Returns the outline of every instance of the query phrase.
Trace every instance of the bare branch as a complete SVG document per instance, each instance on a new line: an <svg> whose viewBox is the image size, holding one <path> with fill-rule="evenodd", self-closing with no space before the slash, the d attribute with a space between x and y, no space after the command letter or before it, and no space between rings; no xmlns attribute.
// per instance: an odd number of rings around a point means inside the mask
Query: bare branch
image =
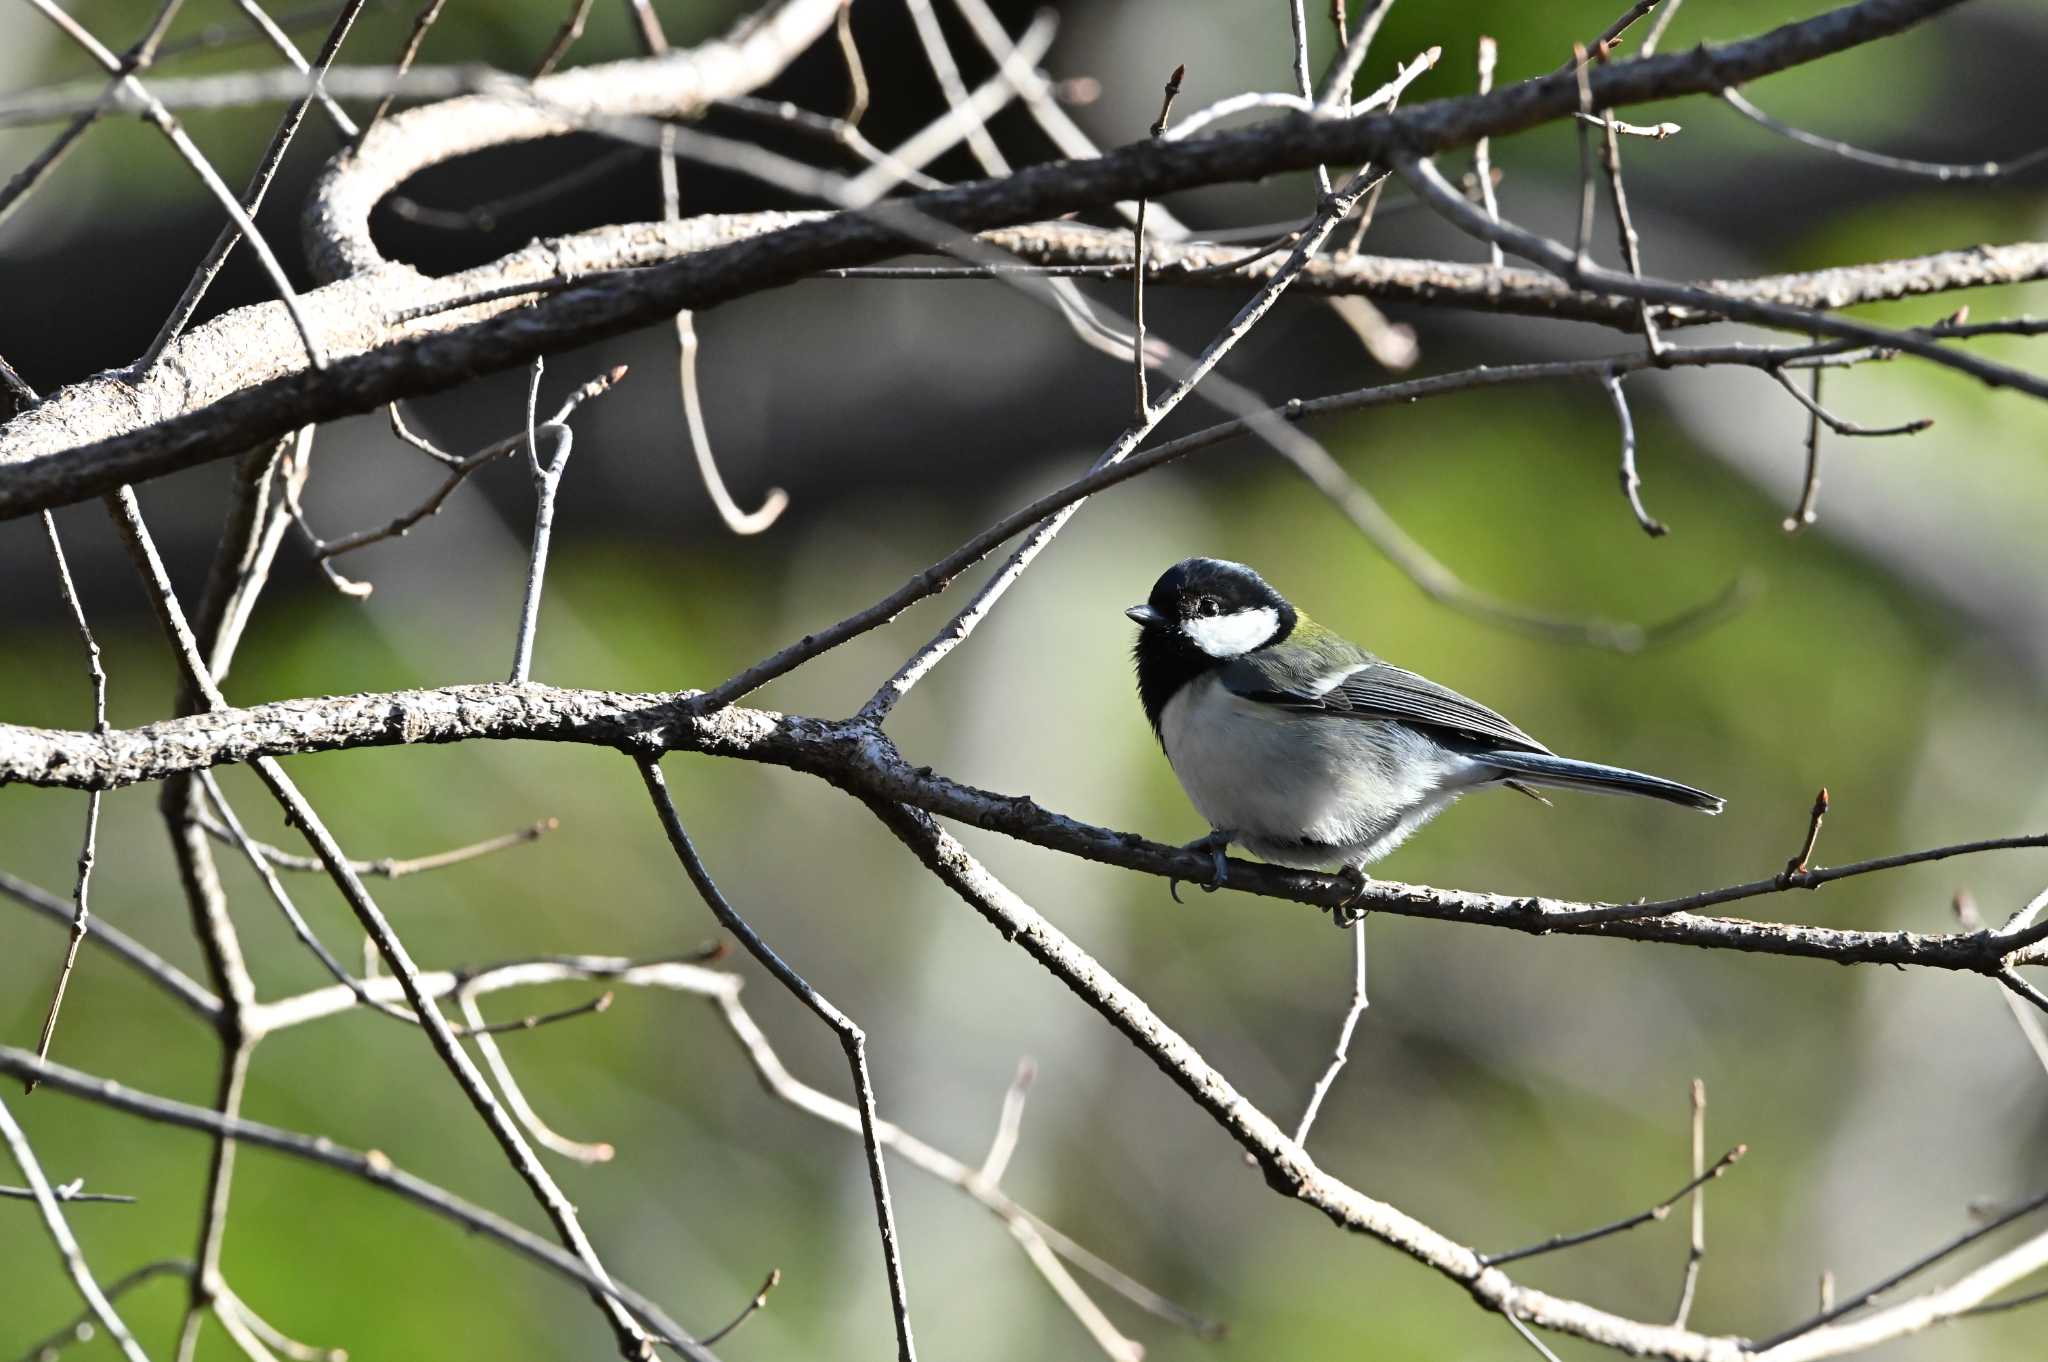
<svg viewBox="0 0 2048 1362"><path fill-rule="evenodd" d="M388 113L398 93L398 86L412 66L428 31L438 19L447 0L424 0L405 44L390 70L391 85L357 135L354 145L359 148L367 136Z"/></svg>
<svg viewBox="0 0 2048 1362"><path fill-rule="evenodd" d="M244 218L252 222L312 102L317 96L345 136L357 133L354 123L319 88L321 77L331 65L365 1L347 0L310 68L305 64L281 30L274 37L309 81L308 92L295 101L277 127L240 200ZM233 220L221 229L167 318L133 367L138 373L151 367L187 325L231 251L243 236L242 224ZM261 24L270 23L259 6L249 0L244 9ZM251 246L260 253L266 249L253 239Z"/></svg>
<svg viewBox="0 0 2048 1362"><path fill-rule="evenodd" d="M1484 1261L1490 1265L1497 1265L1574 1247L1632 1229L1644 1224L1665 1219L1675 1204L1698 1191L1706 1182L1718 1177L1747 1152L1747 1145L1737 1145L1724 1154L1711 1168L1699 1172L1670 1196L1641 1212L1586 1231L1554 1235L1534 1245L1498 1254L1484 1255Z"/></svg>
<svg viewBox="0 0 2048 1362"><path fill-rule="evenodd" d="M39 1058L47 1056L80 946L88 931L90 878L94 864L101 800L98 791L89 795L77 867L69 941L57 975L40 1034L36 1052ZM106 703L108 681L101 663L101 652L80 601L53 515L44 511L42 523L56 569L60 594L70 613L84 649L93 699L94 731L103 734L109 731Z"/></svg>
<svg viewBox="0 0 2048 1362"><path fill-rule="evenodd" d="M130 1362L147 1362L147 1357L105 1293L99 1287L61 1211L58 1198L46 1178L25 1135L4 1100L0 1098L0 1135L28 1182L47 1229L74 1284L95 1317ZM18 1074L32 1090L37 1076L32 1072Z"/></svg>
<svg viewBox="0 0 2048 1362"><path fill-rule="evenodd" d="M1669 534L1668 527L1647 512L1641 497L1641 481L1636 469L1636 434L1618 374L1610 373L1602 377L1602 385L1614 408L1621 435L1620 480L1625 496L1639 526L1653 539Z"/></svg>
<svg viewBox="0 0 2048 1362"><path fill-rule="evenodd" d="M893 1314L899 1362L914 1362L915 1352L894 1213L878 1136L876 1101L865 1054L866 1034L780 957L735 910L711 878L681 822L655 757L638 757L636 763L672 847L686 874L714 915L781 984L837 1034L852 1073Z"/></svg>
<svg viewBox="0 0 2048 1362"><path fill-rule="evenodd" d="M532 73L533 79L539 79L551 73L573 44L581 37L594 0L572 0L571 7L562 25L537 63Z"/></svg>
<svg viewBox="0 0 2048 1362"><path fill-rule="evenodd" d="M85 939L125 961L186 1009L204 1021L212 1022L221 1011L221 1001L188 975L139 942L105 921L98 919ZM74 905L0 869L0 896L8 897L54 922L68 925L74 918Z"/></svg>
<svg viewBox="0 0 2048 1362"><path fill-rule="evenodd" d="M1765 1356L1863 1307L1879 1295L2010 1224L2048 1205L2048 1192L2027 1199L1913 1260L1871 1287L1798 1324L1758 1342L1754 1350ZM2043 1233L2021 1247L2035 1265L2048 1264L2048 1233Z"/></svg>
<svg viewBox="0 0 2048 1362"><path fill-rule="evenodd" d="M1490 157L1490 138L1481 137L1474 145L1474 172L1479 184L1484 209L1489 219L1498 224L1500 217ZM1492 37L1482 35L1478 41L1477 56L1478 94L1483 97L1491 92L1498 59L1497 43ZM1496 269L1503 267L1505 260L1502 248L1498 241L1488 241L1490 264Z"/></svg>
<svg viewBox="0 0 2048 1362"><path fill-rule="evenodd" d="M239 201L169 111L150 95L132 72L136 67L115 56L50 0L28 0L31 4L122 83L122 89L142 104L145 116L164 136L224 209L231 221L251 245L299 333L308 363L315 371L326 368L326 356L300 309L297 295L281 265Z"/></svg>
<svg viewBox="0 0 2048 1362"><path fill-rule="evenodd" d="M23 1354L35 1362L44 1362L68 1344L83 1340L90 1332L95 1316L90 1306L63 1327L45 1336ZM175 1275L190 1278L194 1270L192 1264L183 1260L158 1260L144 1265L126 1274L105 1287L104 1292L109 1301L118 1300L132 1288L158 1276Z"/></svg>
<svg viewBox="0 0 2048 1362"><path fill-rule="evenodd" d="M1770 370L1771 376L1813 416L1839 435L1862 437L1881 437L1918 434L1934 425L1933 418L1922 418L1888 427L1866 427L1837 417L1820 404L1816 395L1801 391L1782 370ZM1818 384L1818 370L1813 381Z"/></svg>
<svg viewBox="0 0 2048 1362"><path fill-rule="evenodd" d="M1849 161L1907 175L1934 179L1942 182L2002 179L2016 175L2048 159L2048 148L2041 148L2009 160L1961 164L1934 163L1872 152L1783 123L1749 101L1738 89L1731 87L1720 92L1724 101L1745 117L1772 132L1807 147L1822 150Z"/></svg>
<svg viewBox="0 0 2048 1362"><path fill-rule="evenodd" d="M979 1176L992 1186L999 1183L1016 1148L1027 1094L1037 1075L1036 1064L1028 1057L1020 1059L1012 1080L1005 1093L995 1136L979 1170Z"/></svg>
<svg viewBox="0 0 2048 1362"><path fill-rule="evenodd" d="M335 375L309 375L288 361L260 377L244 368L225 393L196 386L143 432L109 410L98 436L79 429L77 401L64 392L0 433L0 463L19 464L0 479L0 516L54 503L23 484L52 477L54 467L22 447L23 436L62 429L64 477L96 491L255 444L306 423L439 388L564 348L758 290L814 270L866 263L900 247L892 228L863 218L842 217L784 228L767 243L710 250L634 278L631 287L574 289L518 314L473 325L456 340L433 336L379 348L375 358L349 359ZM1029 168L1003 180L936 192L909 201L921 214L970 228L1031 219L1255 173L1267 174L1326 161L1356 162L1405 148L1440 149L1567 115L1577 106L1568 83L1539 82L1477 99L1437 101L1381 117L1274 125L1168 145L1124 149L1090 162ZM648 108L642 63L620 63L552 76L531 89L564 92L539 107L529 97L479 96L414 111L376 131L343 175L330 172L319 194L319 265L330 274L347 275L383 265L367 235L367 213L381 196L424 165L487 144L500 145L559 130L567 80L580 92L602 86L617 112L688 112L756 71L802 25L792 20L756 26L742 43L717 48L684 109L674 109L678 82L666 73L659 83L668 107ZM1948 7L1958 0L1865 0L1742 43L1610 65L1590 73L1596 106L1607 107L1721 88L1885 35ZM2048 386L2017 371L1906 339L1901 348L2035 394ZM1812 331L1816 317L1761 312L1754 303L1723 306L1697 292L1651 298ZM413 135L414 122L429 114L441 125L460 115L472 141ZM826 25L838 11L828 0L783 0ZM1859 328L1854 338L1883 345L1891 340ZM1637 296L1603 278L1592 281L1604 291ZM1824 330L1852 324L1823 318Z"/></svg>
<svg viewBox="0 0 2048 1362"><path fill-rule="evenodd" d="M1341 1024L1332 1059L1315 1085L1301 1119L1293 1135L1294 1142L1305 1147L1308 1134L1318 1114L1321 1105L1339 1073L1348 1061L1349 1051L1356 1025L1368 1005L1367 974L1366 921L1362 918L1350 925L1354 950L1354 986L1349 1006Z"/></svg>

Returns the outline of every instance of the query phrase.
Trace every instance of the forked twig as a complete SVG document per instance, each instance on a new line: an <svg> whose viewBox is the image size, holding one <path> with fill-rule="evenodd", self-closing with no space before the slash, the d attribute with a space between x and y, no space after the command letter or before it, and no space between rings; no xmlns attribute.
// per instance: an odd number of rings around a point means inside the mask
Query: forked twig
<svg viewBox="0 0 2048 1362"><path fill-rule="evenodd" d="M789 966L751 927L726 898L706 869L676 810L656 757L639 757L635 760L671 846L686 874L716 918L787 989L838 1036L853 1078L895 1326L898 1362L915 1362L915 1349L893 1205L876 1130L879 1119L867 1061L865 1032Z"/></svg>
<svg viewBox="0 0 2048 1362"><path fill-rule="evenodd" d="M1718 1177L1747 1152L1747 1145L1735 1145L1712 1166L1698 1173L1665 1199L1642 1211L1585 1231L1556 1234L1529 1246L1496 1254L1481 1255L1481 1261L1488 1266L1495 1266L1578 1246L1666 1218L1673 1206L1706 1183Z"/></svg>

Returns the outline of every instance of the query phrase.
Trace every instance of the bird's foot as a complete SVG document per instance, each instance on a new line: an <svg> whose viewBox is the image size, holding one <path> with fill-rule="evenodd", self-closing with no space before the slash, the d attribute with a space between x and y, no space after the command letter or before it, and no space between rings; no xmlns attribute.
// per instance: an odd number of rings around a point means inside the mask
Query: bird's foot
<svg viewBox="0 0 2048 1362"><path fill-rule="evenodd" d="M1200 886L1205 893L1211 893L1227 883L1227 866L1225 852L1232 840L1232 833L1218 828L1206 836L1184 845L1183 850L1209 853L1213 859L1213 875L1210 881ZM1169 893L1176 903L1181 903L1178 893L1179 880L1169 878Z"/></svg>
<svg viewBox="0 0 2048 1362"><path fill-rule="evenodd" d="M1340 870L1337 877L1346 885L1350 892L1342 902L1331 909L1333 921L1341 928L1350 928L1365 918L1366 910L1358 904L1372 880L1357 866L1345 865Z"/></svg>

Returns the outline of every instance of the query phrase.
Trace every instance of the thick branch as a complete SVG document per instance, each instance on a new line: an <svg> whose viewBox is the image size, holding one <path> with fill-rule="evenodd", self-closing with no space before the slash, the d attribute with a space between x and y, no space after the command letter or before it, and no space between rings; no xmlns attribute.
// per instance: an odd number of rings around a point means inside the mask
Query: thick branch
<svg viewBox="0 0 2048 1362"><path fill-rule="evenodd" d="M243 333L234 359L208 351L222 340L208 327L167 351L158 381L135 392L90 385L64 392L0 430L0 518L231 454L296 428L456 385L477 375L768 289L821 270L865 264L905 249L885 204L867 212L800 221L648 270L586 281L532 307L446 332L393 341L382 315L402 285L418 281L403 265L375 270L368 289L301 299L311 331L335 360L324 373L305 369L292 336L267 320L261 338ZM1574 114L1579 105L1575 80L1548 76L1489 94L1422 104L1393 113L1347 120L1295 115L1239 132L1169 143L1148 141L1089 160L1053 163L903 201L923 217L974 230L1040 219L1211 183L1251 179L1325 162L1359 162L1425 154ZM1596 108L1715 91L1900 31L1960 0L1867 0L1736 44L1610 65L1589 74ZM473 96L407 114L415 150L379 160L361 174L330 172L315 208L314 250L343 268L369 267L357 230L394 175L500 140L481 126L485 109L503 113L504 96ZM509 140L561 131L570 114L658 113L660 108L558 107L558 86L543 84L547 100L505 123ZM549 79L643 90L650 73L638 62L585 68ZM706 70L701 85L675 94L673 112L690 112L715 73ZM810 13L811 0L790 0L777 14ZM424 117L458 105L446 129Z"/></svg>

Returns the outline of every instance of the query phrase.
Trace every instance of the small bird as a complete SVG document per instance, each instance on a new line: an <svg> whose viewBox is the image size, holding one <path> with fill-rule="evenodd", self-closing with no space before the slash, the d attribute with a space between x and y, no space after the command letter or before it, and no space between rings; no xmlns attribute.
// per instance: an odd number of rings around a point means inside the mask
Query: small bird
<svg viewBox="0 0 2048 1362"><path fill-rule="evenodd" d="M1214 855L1217 885L1224 880L1223 849L1234 842L1268 861L1299 868L1339 867L1346 878L1364 884L1363 867L1386 855L1462 794L1497 783L1543 800L1536 786L1649 796L1715 815L1724 807L1722 798L1658 776L1559 756L1490 709L1409 671L1390 665L1308 618L1250 568L1239 563L1196 556L1178 563L1160 576L1147 601L1124 612L1141 627L1133 653L1143 708L1182 786L1214 832L1189 846Z"/></svg>

